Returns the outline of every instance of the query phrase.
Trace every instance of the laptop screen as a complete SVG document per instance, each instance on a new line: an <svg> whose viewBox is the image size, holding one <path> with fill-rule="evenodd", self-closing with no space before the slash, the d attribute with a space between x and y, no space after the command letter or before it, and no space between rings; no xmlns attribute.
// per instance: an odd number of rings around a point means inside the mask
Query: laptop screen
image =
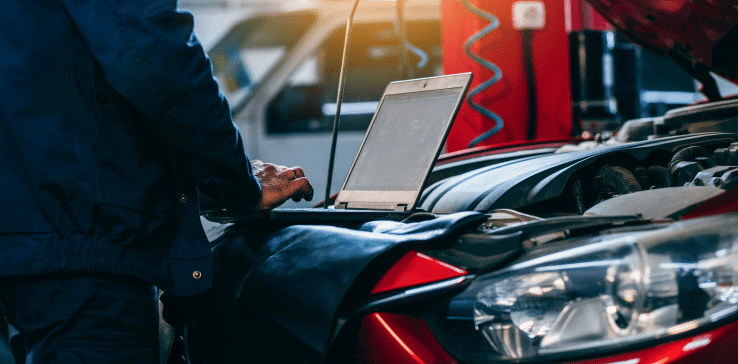
<svg viewBox="0 0 738 364"><path fill-rule="evenodd" d="M425 181L427 170L436 157L438 148L442 144L449 124L454 115L460 94L464 91L465 87L387 95L380 106L343 190L356 191L410 191L419 190Z"/></svg>

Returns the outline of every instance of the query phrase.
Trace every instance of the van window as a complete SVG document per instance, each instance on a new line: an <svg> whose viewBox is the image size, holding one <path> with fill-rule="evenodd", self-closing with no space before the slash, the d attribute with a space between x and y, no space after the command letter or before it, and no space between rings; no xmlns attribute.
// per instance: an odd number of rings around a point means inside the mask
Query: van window
<svg viewBox="0 0 738 364"><path fill-rule="evenodd" d="M287 84L269 104L267 112L267 134L328 132L332 129L336 108L337 90L345 32L343 27L336 30L316 53L304 60L291 76ZM341 130L365 130L370 122L383 92L389 82L402 79L401 63L403 58L403 46L395 35L392 22L367 24L355 24L352 34L341 114ZM414 46L422 50L428 58L424 67L414 70L413 78L441 75L440 26L437 21L407 22L408 41ZM421 58L410 52L410 64L417 64Z"/></svg>
<svg viewBox="0 0 738 364"><path fill-rule="evenodd" d="M243 22L234 27L209 53L213 65L214 73L222 90L232 107L236 107L244 101L254 86L258 84L283 58L315 21L316 17L314 13L306 12L298 12L277 17L271 16L256 17Z"/></svg>

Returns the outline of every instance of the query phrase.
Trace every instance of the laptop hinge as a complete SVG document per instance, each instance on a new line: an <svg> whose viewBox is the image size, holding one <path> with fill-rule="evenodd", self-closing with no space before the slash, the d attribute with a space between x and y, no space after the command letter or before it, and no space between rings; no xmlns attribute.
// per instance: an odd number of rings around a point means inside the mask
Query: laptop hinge
<svg viewBox="0 0 738 364"><path fill-rule="evenodd" d="M348 205L348 202L343 202L339 203L336 207L338 209L346 209Z"/></svg>
<svg viewBox="0 0 738 364"><path fill-rule="evenodd" d="M395 206L394 211L399 212L403 212L407 210L407 204L399 204Z"/></svg>

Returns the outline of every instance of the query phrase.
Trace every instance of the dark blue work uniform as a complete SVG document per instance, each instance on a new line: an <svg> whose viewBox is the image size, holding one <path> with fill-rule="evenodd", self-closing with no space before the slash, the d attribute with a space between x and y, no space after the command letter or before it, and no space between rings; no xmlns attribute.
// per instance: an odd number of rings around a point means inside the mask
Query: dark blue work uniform
<svg viewBox="0 0 738 364"><path fill-rule="evenodd" d="M94 339L106 340L106 324L90 324L88 336L77 336L66 326L80 310L132 309L136 304L118 301L138 295L150 301L153 294L151 284L180 297L208 290L211 284L212 270L208 244L199 222L197 190L235 209L249 210L259 200L261 192L244 151L242 139L232 121L226 101L219 92L209 62L193 32L192 14L176 11L176 0L1 0L0 5L0 201L0 300L13 332L24 337L29 362L79 362L84 354L63 351L60 342L66 347L101 346ZM124 346L107 340L107 350L109 359ZM122 321L139 321L133 316Z"/></svg>

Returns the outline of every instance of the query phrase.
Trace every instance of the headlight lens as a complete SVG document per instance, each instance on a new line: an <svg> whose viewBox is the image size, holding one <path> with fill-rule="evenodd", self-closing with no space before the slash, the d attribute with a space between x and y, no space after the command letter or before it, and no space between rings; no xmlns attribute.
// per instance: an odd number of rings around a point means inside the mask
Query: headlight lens
<svg viewBox="0 0 738 364"><path fill-rule="evenodd" d="M575 241L552 251L540 252L501 271L481 276L462 293L428 310L425 316L433 330L450 352L462 360L480 363L503 359L519 360L577 355L599 349L603 352L674 335L713 323L735 313L738 307L738 216L720 216L676 223L662 229L617 234Z"/></svg>

